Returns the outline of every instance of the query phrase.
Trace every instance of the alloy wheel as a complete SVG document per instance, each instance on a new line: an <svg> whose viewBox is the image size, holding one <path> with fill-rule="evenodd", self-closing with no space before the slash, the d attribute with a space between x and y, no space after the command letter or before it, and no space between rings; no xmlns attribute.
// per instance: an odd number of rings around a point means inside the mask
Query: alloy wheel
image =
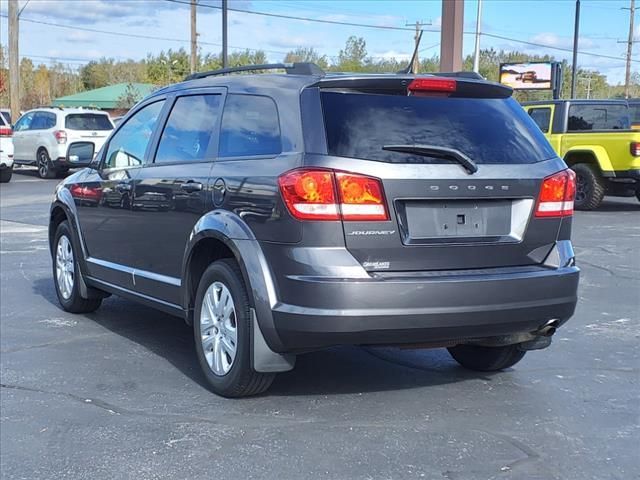
<svg viewBox="0 0 640 480"><path fill-rule="evenodd" d="M227 286L220 282L214 282L207 290L204 296L200 317L200 335L203 351L207 362L213 373L219 376L227 375L233 365L237 351L237 324L235 307L232 295Z"/></svg>
<svg viewBox="0 0 640 480"><path fill-rule="evenodd" d="M71 243L66 235L63 235L59 238L56 250L56 273L58 289L63 298L67 301L71 296L73 291L75 270L74 258Z"/></svg>
<svg viewBox="0 0 640 480"><path fill-rule="evenodd" d="M41 177L44 178L48 175L49 168L49 164L47 155L44 151L39 154L38 161L38 172Z"/></svg>
<svg viewBox="0 0 640 480"><path fill-rule="evenodd" d="M575 202L579 203L585 200L588 194L589 187L585 178L584 175L578 174L576 177L576 189Z"/></svg>

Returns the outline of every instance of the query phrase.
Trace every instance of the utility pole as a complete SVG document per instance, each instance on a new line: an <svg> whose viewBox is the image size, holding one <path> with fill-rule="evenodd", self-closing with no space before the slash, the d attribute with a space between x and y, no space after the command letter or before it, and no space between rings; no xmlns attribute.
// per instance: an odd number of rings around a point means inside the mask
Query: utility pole
<svg viewBox="0 0 640 480"><path fill-rule="evenodd" d="M574 35L573 51L572 68L571 87L570 94L570 98L574 98L576 86L577 70L578 45L579 37L579 29L580 7L580 0L576 0L575 14Z"/></svg>
<svg viewBox="0 0 640 480"><path fill-rule="evenodd" d="M476 0L478 1L475 40L474 58L473 71L479 74L480 49L481 22L482 12L482 0Z"/></svg>
<svg viewBox="0 0 640 480"><path fill-rule="evenodd" d="M412 63L411 68L411 73L416 74L419 72L419 66L420 66L418 50L420 35L423 26L430 25L432 23L426 23L419 21L415 21L415 33L414 37L415 47L415 56ZM413 24L406 23L405 26L412 26Z"/></svg>
<svg viewBox="0 0 640 480"><path fill-rule="evenodd" d="M628 41L626 42L617 42L620 43L627 43L626 67L625 80L625 99L630 97L631 68L632 47L635 42L633 38L634 32L635 1L636 0L630 0L630 19Z"/></svg>
<svg viewBox="0 0 640 480"><path fill-rule="evenodd" d="M592 89L591 85L592 81L592 73L589 73L583 80L585 81L586 85L585 89L586 91L586 99L589 100L590 98L591 93Z"/></svg>
<svg viewBox="0 0 640 480"><path fill-rule="evenodd" d="M10 95L10 103L12 123L15 123L20 115L20 86L19 63L19 20L18 0L9 0L8 5L8 23L9 45L9 73Z"/></svg>
<svg viewBox="0 0 640 480"><path fill-rule="evenodd" d="M190 73L192 74L196 72L197 66L197 31L196 26L197 4L197 0L191 0L191 46L190 69Z"/></svg>
<svg viewBox="0 0 640 480"><path fill-rule="evenodd" d="M445 72L453 72L462 70L462 54L464 22L464 0L442 0L442 14L440 66L440 71Z"/></svg>
<svg viewBox="0 0 640 480"><path fill-rule="evenodd" d="M222 58L223 68L228 68L227 43L227 20L228 4L227 0L222 0Z"/></svg>

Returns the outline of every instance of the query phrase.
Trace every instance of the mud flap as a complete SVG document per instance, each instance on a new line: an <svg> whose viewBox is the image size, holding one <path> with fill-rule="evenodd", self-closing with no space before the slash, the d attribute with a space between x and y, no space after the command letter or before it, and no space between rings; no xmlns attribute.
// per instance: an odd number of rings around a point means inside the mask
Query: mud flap
<svg viewBox="0 0 640 480"><path fill-rule="evenodd" d="M270 349L265 340L258 324L255 309L251 308L252 326L252 345L251 358L253 369L258 372L267 373L283 372L292 370L295 365L295 355L289 354L280 354L275 352Z"/></svg>

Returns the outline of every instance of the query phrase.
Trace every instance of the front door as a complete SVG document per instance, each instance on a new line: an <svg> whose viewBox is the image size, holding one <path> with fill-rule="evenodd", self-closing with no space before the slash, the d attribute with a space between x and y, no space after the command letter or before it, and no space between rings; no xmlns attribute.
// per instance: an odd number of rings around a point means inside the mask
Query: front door
<svg viewBox="0 0 640 480"><path fill-rule="evenodd" d="M22 116L17 122L14 127L13 135L14 153L14 159L19 160L34 160L34 158L29 159L28 150L27 146L28 142L29 132L34 115L34 112L29 112Z"/></svg>
<svg viewBox="0 0 640 480"><path fill-rule="evenodd" d="M141 107L115 132L109 141L98 170L85 170L77 178L77 182L69 186L76 205L80 227L86 250L88 274L100 280L131 289L133 285L133 265L137 256L136 239L131 235L132 225L136 220L133 205L134 184L152 143L152 139L156 132L155 127L162 113L165 100L159 100Z"/></svg>
<svg viewBox="0 0 640 480"><path fill-rule="evenodd" d="M135 291L174 304L180 304L181 271L185 249L192 231L199 218L212 207L208 187L209 176L217 150L217 133L224 91L218 88L205 90L176 97L158 140L157 149L140 170L134 186L135 190L132 208L136 219L131 234L140 245L132 245L137 254L133 264L135 268Z"/></svg>

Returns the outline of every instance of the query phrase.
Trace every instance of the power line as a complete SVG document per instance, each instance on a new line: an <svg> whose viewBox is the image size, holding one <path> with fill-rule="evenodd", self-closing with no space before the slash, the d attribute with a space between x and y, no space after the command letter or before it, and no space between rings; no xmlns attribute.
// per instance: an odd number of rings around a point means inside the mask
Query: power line
<svg viewBox="0 0 640 480"><path fill-rule="evenodd" d="M327 24L378 29L404 31L415 31L411 28L389 26L368 24L352 22L346 22L333 20L319 19L264 12L235 8L228 8L229 11L278 18L306 21ZM164 1L180 4L189 5L188 0L166 0ZM223 7L213 5L203 4L199 7L219 10Z"/></svg>
<svg viewBox="0 0 640 480"><path fill-rule="evenodd" d="M526 41L502 36L483 32L481 35L493 38L510 41L523 44L540 47L556 50L568 52L572 52L574 50L567 48L554 46L533 42ZM586 55L596 57L612 59L621 61L625 61L622 58L609 55L598 54L590 52L580 51L578 52L582 55ZM640 63L640 59L632 59L631 61ZM475 32L463 32L466 34L470 34Z"/></svg>
<svg viewBox="0 0 640 480"><path fill-rule="evenodd" d="M125 33L77 26L50 22L26 18L20 18L20 22L25 22L75 30L125 37L178 42L185 43L190 43L190 40L155 36L129 33ZM287 52L270 50L247 48L249 47L230 46L228 47L237 50L247 50L255 52L262 51L269 53L286 54ZM216 43L200 41L199 43L205 45L222 47L220 43ZM0 17L4 18L8 18L8 16L4 14L0 14Z"/></svg>

